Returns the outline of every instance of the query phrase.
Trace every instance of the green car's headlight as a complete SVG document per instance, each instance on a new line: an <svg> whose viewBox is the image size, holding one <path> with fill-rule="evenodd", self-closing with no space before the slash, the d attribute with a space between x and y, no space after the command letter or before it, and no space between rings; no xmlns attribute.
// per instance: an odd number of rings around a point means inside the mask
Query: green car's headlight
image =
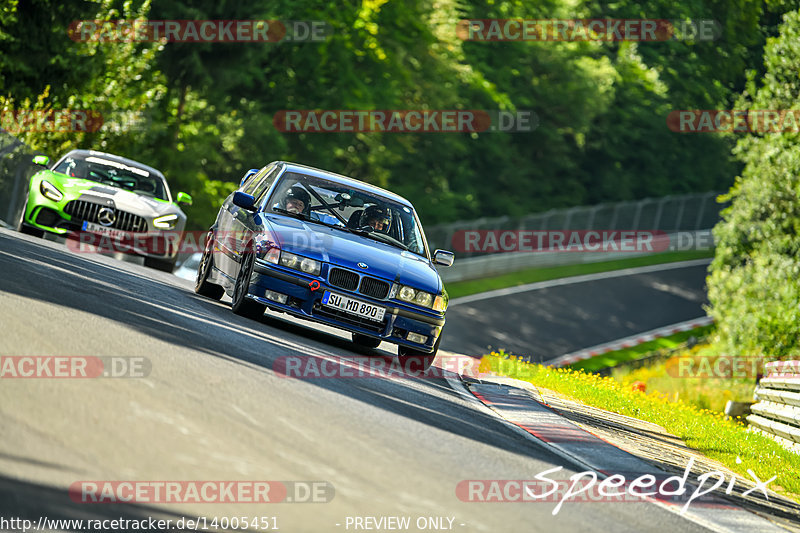
<svg viewBox="0 0 800 533"><path fill-rule="evenodd" d="M303 257L283 251L280 255L280 263L281 265L292 269L299 270L307 274L318 276L321 271L321 262L310 258Z"/></svg>
<svg viewBox="0 0 800 533"><path fill-rule="evenodd" d="M170 229L174 228L176 224L178 219L178 215L174 214L170 214L155 218L153 221L153 225L157 228L162 229Z"/></svg>
<svg viewBox="0 0 800 533"><path fill-rule="evenodd" d="M42 180L40 184L40 192L47 198L51 200L56 202L60 201L63 197L63 193L54 185L46 180Z"/></svg>
<svg viewBox="0 0 800 533"><path fill-rule="evenodd" d="M435 296L430 293L412 288L412 287L401 285L396 293L398 299L409 303L413 303L420 306L430 308L434 307L439 300L441 300L441 296Z"/></svg>

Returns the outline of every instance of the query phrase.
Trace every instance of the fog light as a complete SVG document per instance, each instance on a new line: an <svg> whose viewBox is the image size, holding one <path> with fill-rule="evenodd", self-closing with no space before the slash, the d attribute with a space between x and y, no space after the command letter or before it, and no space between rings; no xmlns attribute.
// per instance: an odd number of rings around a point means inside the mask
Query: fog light
<svg viewBox="0 0 800 533"><path fill-rule="evenodd" d="M285 304L287 302L288 296L274 291L267 290L265 293L265 297L270 300L275 301L279 303Z"/></svg>
<svg viewBox="0 0 800 533"><path fill-rule="evenodd" d="M428 339L428 337L424 335L416 334L418 333L409 332L407 336L408 341L420 344L424 344Z"/></svg>

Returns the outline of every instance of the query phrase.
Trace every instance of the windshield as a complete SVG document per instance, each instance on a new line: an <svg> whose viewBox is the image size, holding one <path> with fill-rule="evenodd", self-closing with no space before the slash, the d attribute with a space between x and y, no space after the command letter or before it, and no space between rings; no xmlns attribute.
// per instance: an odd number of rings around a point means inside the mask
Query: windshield
<svg viewBox="0 0 800 533"><path fill-rule="evenodd" d="M319 178L287 171L281 178L267 204L267 209L306 218L308 220L351 231L363 236L425 257L425 246L422 232L412 208L362 190L356 189Z"/></svg>
<svg viewBox="0 0 800 533"><path fill-rule="evenodd" d="M71 156L66 158L57 165L54 171L76 178L89 180L126 190L139 194L165 200L169 200L165 184L161 176L144 169L97 156Z"/></svg>

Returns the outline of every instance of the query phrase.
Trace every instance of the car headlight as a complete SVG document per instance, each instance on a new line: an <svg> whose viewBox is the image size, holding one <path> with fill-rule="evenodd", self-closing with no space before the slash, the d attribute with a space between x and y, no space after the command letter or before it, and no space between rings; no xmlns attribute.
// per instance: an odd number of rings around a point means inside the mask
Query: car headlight
<svg viewBox="0 0 800 533"><path fill-rule="evenodd" d="M420 306L430 308L435 304L435 298L440 300L441 296L434 297L434 295L430 293L412 288L412 287L402 285L397 292L397 298L408 303L413 303Z"/></svg>
<svg viewBox="0 0 800 533"><path fill-rule="evenodd" d="M51 200L56 202L60 201L63 197L63 193L54 185L46 180L42 180L40 184L40 192L47 198Z"/></svg>
<svg viewBox="0 0 800 533"><path fill-rule="evenodd" d="M282 252L280 255L280 265L296 270L299 270L307 274L318 276L321 271L321 262L310 258L303 257L287 252Z"/></svg>
<svg viewBox="0 0 800 533"><path fill-rule="evenodd" d="M171 214L158 217L153 220L153 224L156 228L163 229L170 229L174 228L179 218L177 214Z"/></svg>

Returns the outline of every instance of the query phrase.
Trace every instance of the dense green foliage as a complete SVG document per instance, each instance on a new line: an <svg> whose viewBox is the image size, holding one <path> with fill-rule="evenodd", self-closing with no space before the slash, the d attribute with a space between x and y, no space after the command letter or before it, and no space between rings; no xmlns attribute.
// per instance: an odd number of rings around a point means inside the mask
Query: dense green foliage
<svg viewBox="0 0 800 533"><path fill-rule="evenodd" d="M711 312L718 322L719 345L731 353L762 355L769 359L800 358L800 232L800 137L796 132L750 134L737 143L736 152L745 164L744 170L727 196L733 204L723 212L723 219L713 231L719 244L708 282ZM768 43L764 58L766 73L762 80L751 79L738 107L756 110L800 109L800 11L787 14L779 36Z"/></svg>
<svg viewBox="0 0 800 533"><path fill-rule="evenodd" d="M745 68L760 69L763 43L775 30L776 16L790 8L754 0L692 0L679 6L663 0L617 2L546 0L533 4L519 0L432 0L339 2L299 1L154 0L5 0L0 10L0 109L96 109L106 121L97 133L21 133L21 139L53 156L71 147L97 148L141 160L163 169L175 190L187 190L197 200L189 213L192 228L207 226L222 199L246 170L276 159L294 160L347 174L393 189L414 201L425 224L484 216L520 215L556 207L726 188L740 168L730 153L734 140L723 136L673 133L665 125L666 114L672 109L730 107L745 84ZM473 42L460 40L455 30L460 18L554 18L595 17L714 18L722 25L722 36L714 42ZM276 112L289 109L426 109L532 110L539 116L539 126L529 133L279 133L271 121ZM89 43L70 40L66 29L74 20L123 18L324 20L331 27L331 36L322 42L262 44L230 43Z"/></svg>

